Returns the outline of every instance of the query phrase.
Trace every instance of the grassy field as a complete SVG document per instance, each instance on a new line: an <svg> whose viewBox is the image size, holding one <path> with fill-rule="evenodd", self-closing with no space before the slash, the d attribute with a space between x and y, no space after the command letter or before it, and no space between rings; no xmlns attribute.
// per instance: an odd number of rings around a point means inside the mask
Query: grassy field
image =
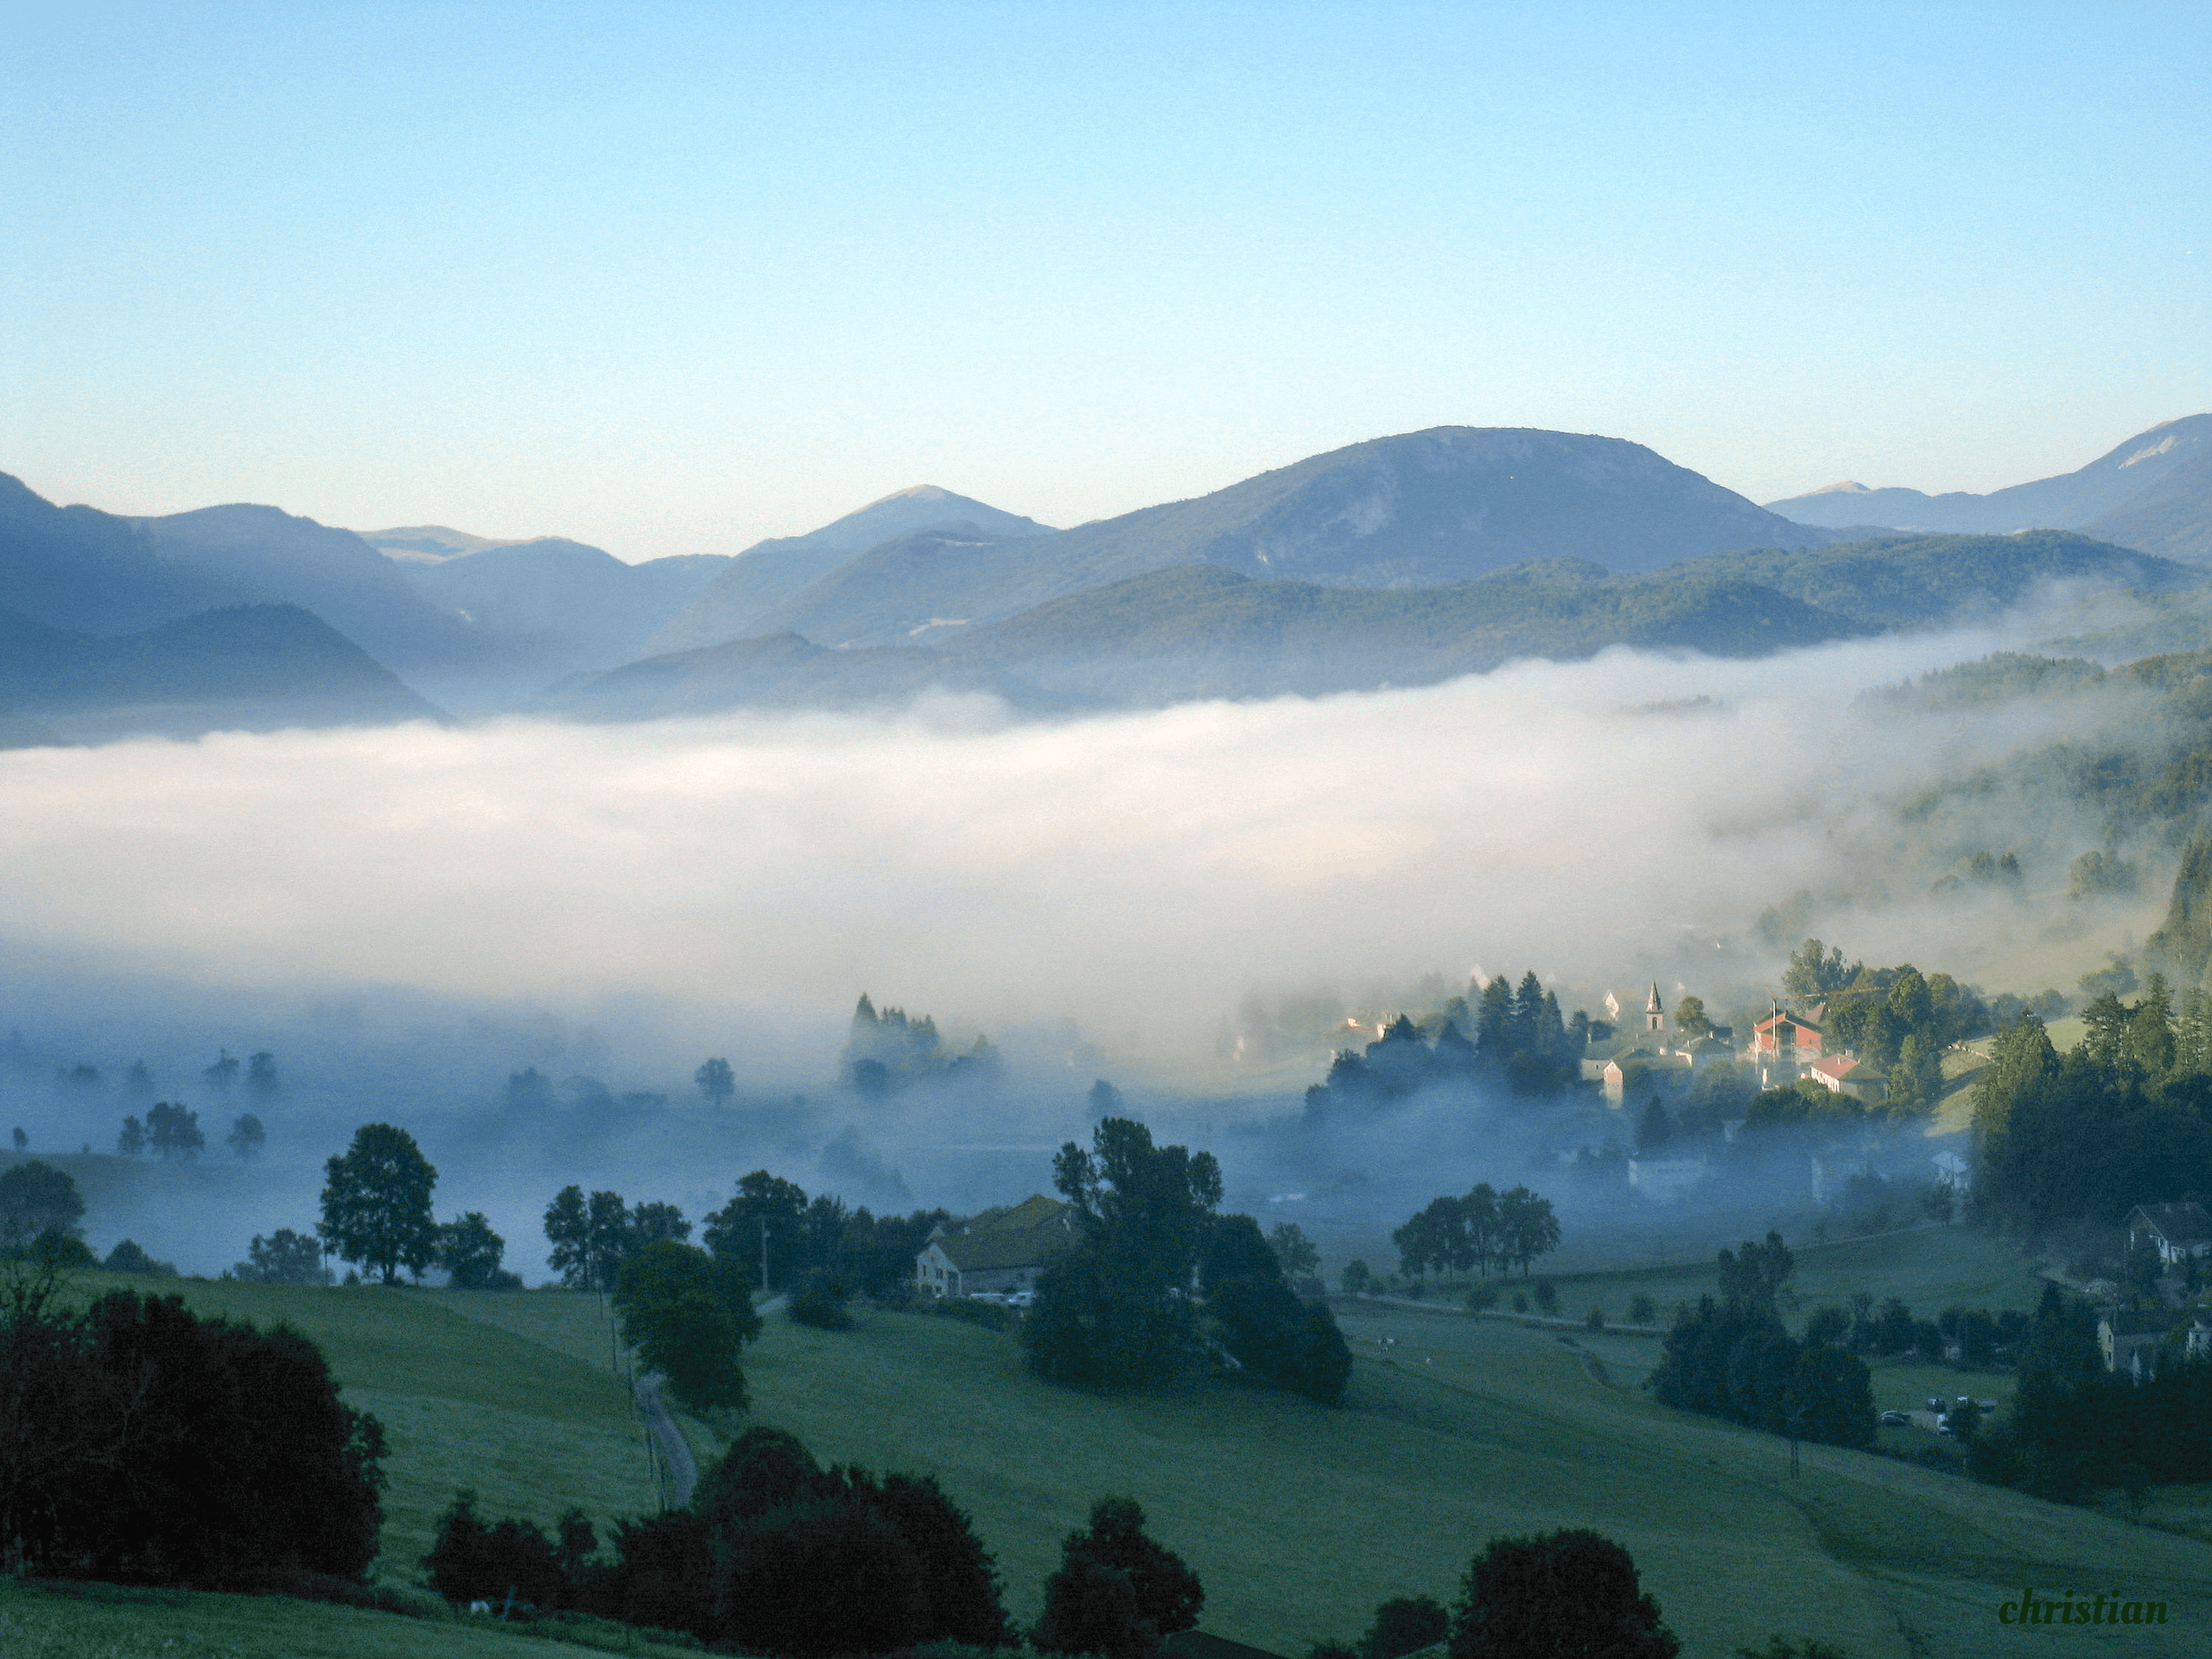
<svg viewBox="0 0 2212 1659"><path fill-rule="evenodd" d="M1782 1441L1666 1410L1630 1385L1656 1345L1614 1334L1588 1339L1489 1321L1359 1309L1343 1321L1359 1357L1346 1409L1332 1413L1292 1399L1231 1390L1104 1401L1048 1387L1025 1375L1010 1340L948 1321L877 1314L844 1334L772 1324L750 1366L761 1416L797 1431L823 1456L932 1470L968 1506L1006 1571L1017 1610L1030 1613L1061 1536L1097 1493L1129 1491L1144 1504L1158 1534L1196 1565L1209 1589L1206 1630L1289 1654L1329 1633L1352 1635L1383 1596L1418 1591L1448 1598L1472 1551L1489 1535L1567 1525L1594 1525L1630 1548L1690 1654L1724 1655L1774 1632L1822 1636L1856 1656L2011 1652L1994 1608L2023 1583L2143 1585L2172 1601L2177 1624L2131 1638L2143 1652L2196 1653L2212 1642L2212 1548L2089 1512L2057 1508L1875 1456L1808 1446L1795 1480Z"/></svg>
<svg viewBox="0 0 2212 1659"><path fill-rule="evenodd" d="M672 1656L683 1652L596 1621L569 1642L540 1639L517 1625L439 1617L419 1619L280 1598L133 1589L107 1586L58 1586L0 1579L0 1651L11 1659L575 1659L580 1649Z"/></svg>
<svg viewBox="0 0 2212 1659"><path fill-rule="evenodd" d="M1381 1598L1415 1591L1449 1599L1469 1556L1488 1536L1565 1525L1592 1525L1631 1549L1689 1655L1720 1658L1772 1632L1821 1637L1855 1658L1995 1655L2048 1644L1996 1622L2005 1596L2088 1586L2167 1599L2174 1622L2163 1630L2100 1632L2142 1654L2212 1650L2212 1546L2112 1515L2051 1506L1889 1459L1806 1446L1795 1479L1782 1441L1660 1407L1635 1386L1657 1354L1655 1340L1364 1305L1341 1316L1358 1361L1344 1409L1226 1387L1110 1400L1049 1387L1026 1375L1011 1338L929 1316L865 1312L852 1332L819 1333L774 1316L747 1359L757 1420L792 1429L823 1458L938 1474L999 1557L1017 1617L1033 1617L1062 1538L1099 1495L1131 1492L1208 1586L1206 1630L1293 1656L1321 1637L1355 1635ZM323 1344L352 1399L385 1417L394 1442L383 1577L413 1582L431 1519L459 1484L477 1486L491 1510L550 1519L573 1501L601 1522L651 1507L652 1482L595 1297L309 1289L164 1281L205 1311L292 1322ZM1803 1305L1862 1286L1932 1312L1948 1302L2015 1306L2030 1282L2017 1259L1966 1229L1933 1229L1801 1252ZM339 1610L207 1597L195 1602L167 1654L374 1654L514 1652L514 1636ZM22 1591L9 1590L0 1609L0 1651L136 1657L144 1613L76 1603L31 1647ZM1877 1370L1879 1404L1961 1392L2002 1397L2001 1377L1901 1365ZM1582 1275L1567 1307L1680 1283L1678 1296L1710 1283L1710 1269ZM2184 1489L2154 1495L2148 1518L2180 1526L2203 1516L2207 1494ZM687 1424L702 1452L714 1437Z"/></svg>
<svg viewBox="0 0 2212 1659"><path fill-rule="evenodd" d="M1901 1296L1920 1317L1932 1318L1948 1305L2033 1310L2043 1287L2029 1261L2003 1241L1968 1228L1931 1224L1869 1237L1793 1245L1796 1268L1785 1310L1796 1319L1825 1304L1847 1305L1853 1292ZM1702 1261L1544 1274L1558 1290L1560 1316L1579 1318L1595 1305L1613 1320L1626 1320L1631 1298L1640 1293L1650 1297L1662 1324L1677 1304L1718 1291L1717 1263L1710 1256ZM1431 1290L1431 1298L1458 1305L1464 1288L1457 1284ZM1505 1303L1532 1283L1517 1276L1498 1282Z"/></svg>

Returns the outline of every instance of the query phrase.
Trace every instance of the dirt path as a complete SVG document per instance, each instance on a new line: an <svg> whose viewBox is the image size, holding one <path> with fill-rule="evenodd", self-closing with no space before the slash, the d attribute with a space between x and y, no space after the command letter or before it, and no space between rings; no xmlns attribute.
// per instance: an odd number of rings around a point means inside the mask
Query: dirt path
<svg viewBox="0 0 2212 1659"><path fill-rule="evenodd" d="M697 1470L691 1449L669 1411L660 1392L664 1379L659 1373L647 1372L638 1376L634 1385L635 1399L660 1453L665 1473L666 1497L672 1508L687 1505L696 1485Z"/></svg>

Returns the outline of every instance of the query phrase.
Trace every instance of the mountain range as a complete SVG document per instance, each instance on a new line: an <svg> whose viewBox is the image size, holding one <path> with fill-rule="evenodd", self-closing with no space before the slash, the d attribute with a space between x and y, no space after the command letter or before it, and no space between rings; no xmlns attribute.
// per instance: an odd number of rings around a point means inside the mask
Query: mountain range
<svg viewBox="0 0 2212 1659"><path fill-rule="evenodd" d="M1849 480L1815 492L1768 503L1770 509L1802 523L1831 527L1876 525L1922 532L2002 532L2032 527L2072 529L2141 550L2182 559L2212 559L2212 414L2201 414L2154 426L2072 473L2037 480L1983 495L1959 491L1936 495L1896 487L1873 489Z"/></svg>
<svg viewBox="0 0 2212 1659"><path fill-rule="evenodd" d="M1195 698L1308 695L1431 684L1529 657L1578 659L1612 646L1741 657L1994 614L2053 580L2154 592L2199 586L2203 572L2063 532L2005 537L1891 538L1832 548L1714 554L1680 562L1657 573L1617 575L1590 562L1564 557L1531 561L1467 583L1382 589L1254 577L1209 562L1173 566L1068 595L933 645L823 647L790 632L655 657L601 675L575 677L537 702L538 711L586 720L641 719L747 708L883 708L926 691L992 693L1028 714L1162 705Z"/></svg>
<svg viewBox="0 0 2212 1659"><path fill-rule="evenodd" d="M0 609L0 727L37 732L42 740L88 740L146 732L185 736L213 730L368 724L441 717L438 711L329 624L297 605L243 605L204 611L141 631L108 638L58 629L14 611Z"/></svg>
<svg viewBox="0 0 2212 1659"><path fill-rule="evenodd" d="M935 486L922 485L896 492L807 535L762 541L742 553L659 631L648 647L657 655L777 630L770 618L855 556L872 549L923 534L948 533L970 542L1019 543L1054 533L1050 527Z"/></svg>
<svg viewBox="0 0 2212 1659"><path fill-rule="evenodd" d="M1638 445L1613 439L1522 429L1441 428L1352 446L1241 482L1198 499L1158 506L1048 535L1008 538L983 525L925 528L850 556L774 604L750 613L744 626L755 632L791 631L832 645L894 644L959 632L1074 592L1176 565L1204 562L1252 576L1365 587L1412 587L1468 580L1539 556L1595 559L1616 572L1647 571L1695 554L1765 544L1799 549L1833 540L1830 533L1790 522ZM678 643L703 644L729 617L704 615L712 588L653 641L656 651ZM741 580L748 553L715 586L724 589Z"/></svg>
<svg viewBox="0 0 2212 1659"><path fill-rule="evenodd" d="M1033 712L1421 683L1531 655L1580 656L1614 643L1741 654L1938 621L2014 603L2047 578L2160 593L2160 628L2185 633L2202 609L2190 570L2150 554L2211 559L2212 415L2156 427L2075 473L1978 497L1839 488L1774 505L1827 521L1799 523L1620 439L1513 428L1441 428L1359 443L1183 500L1060 531L933 485L897 491L807 535L769 539L736 556L681 556L634 565L562 537L506 541L432 524L358 533L263 506L236 505L137 520L52 504L0 474L0 603L14 612L22 670L0 718L28 720L39 672L70 686L112 679L117 708L155 707L158 698L87 641L119 641L195 617L289 605L437 702L468 714L527 706L594 719L734 707L879 706L928 689L991 692ZM301 635L283 652L234 620L159 647L210 653L205 697L235 703L258 684L269 702L367 696L355 663ZM1927 518L2087 518L2099 533L1999 537L1864 530L1865 520ZM29 647L33 623L79 643Z"/></svg>

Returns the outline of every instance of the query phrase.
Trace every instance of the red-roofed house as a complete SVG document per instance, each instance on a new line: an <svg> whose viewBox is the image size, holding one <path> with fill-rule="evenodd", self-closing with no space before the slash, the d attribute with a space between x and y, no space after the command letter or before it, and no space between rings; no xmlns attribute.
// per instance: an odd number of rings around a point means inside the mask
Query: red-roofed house
<svg viewBox="0 0 2212 1659"><path fill-rule="evenodd" d="M1805 1070L1805 1075L1835 1093L1850 1097L1868 1105L1879 1104L1885 1092L1885 1080L1864 1062L1845 1053L1815 1059Z"/></svg>

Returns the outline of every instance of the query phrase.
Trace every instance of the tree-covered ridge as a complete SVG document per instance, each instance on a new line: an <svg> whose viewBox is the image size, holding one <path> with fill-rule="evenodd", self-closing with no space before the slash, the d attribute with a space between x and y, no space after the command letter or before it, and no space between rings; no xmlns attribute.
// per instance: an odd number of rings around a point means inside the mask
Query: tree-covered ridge
<svg viewBox="0 0 2212 1659"><path fill-rule="evenodd" d="M2132 591L2159 592L2199 588L2206 583L2202 570L2067 531L2033 530L2009 535L1897 536L1801 550L1767 549L1709 555L1681 562L1662 574L1679 579L1711 579L1761 586L1827 612L1885 628L1907 628L1944 620L1979 609L1993 610L2021 603L2047 582L2087 580Z"/></svg>
<svg viewBox="0 0 2212 1659"><path fill-rule="evenodd" d="M1304 695L1435 683L1529 658L1579 660L1613 645L1746 657L1990 612L2027 599L2045 580L2068 580L2132 589L2178 589L2202 580L2198 572L2061 532L2016 537L1895 538L1835 548L1705 555L1648 574L1615 575L1584 558L1530 558L1480 578L1427 586L1358 586L1334 580L1287 580L1203 558L1132 571L1103 568L1032 605L929 608L918 634L901 582L932 580L949 550L878 549L836 574L854 593L827 635L837 651L808 642L829 620L796 613L776 620L782 635L647 660L569 683L547 696L544 709L587 718L635 718L729 706L847 706L910 696L928 687L990 691L1029 711L1169 703L1195 697ZM984 586L1025 577L1036 542L950 550L1004 565ZM1070 549L1086 530L1052 538Z"/></svg>

